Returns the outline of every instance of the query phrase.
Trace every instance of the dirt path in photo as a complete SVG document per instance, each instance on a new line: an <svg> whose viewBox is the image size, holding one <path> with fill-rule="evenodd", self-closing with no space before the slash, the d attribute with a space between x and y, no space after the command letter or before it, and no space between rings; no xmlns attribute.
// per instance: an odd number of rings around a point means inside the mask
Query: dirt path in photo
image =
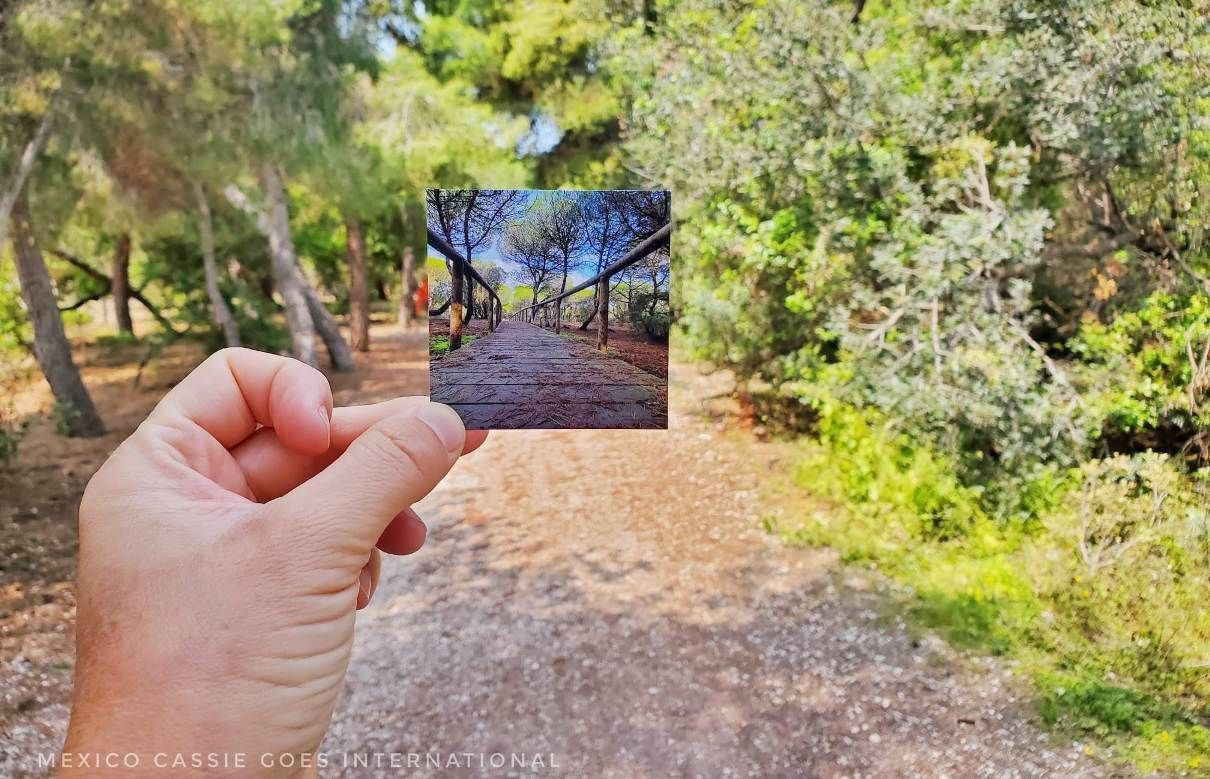
<svg viewBox="0 0 1210 779"><path fill-rule="evenodd" d="M389 760L388 752L448 758L451 753L541 755L559 765L536 773L563 776L1103 776L1110 770L1041 731L1032 717L1027 689L993 661L963 659L935 640L918 640L891 615L875 577L838 565L832 553L787 547L761 530L761 518L781 509L760 486L795 462L791 445L758 442L734 429L726 379L674 364L671 383L672 431L498 432L418 508L431 527L428 545L413 558L389 559L373 606L359 615L355 655L329 737L326 776L423 776L437 771L344 767L344 760ZM5 607L0 616L0 776L25 775L34 755L58 749L65 729L70 689L75 502L92 470L190 364L184 356L153 368L132 392L133 367L85 371L114 432L101 442L65 441L40 427L32 431L19 470L1 478L0 539L26 566L6 573ZM358 356L360 371L332 379L338 403L368 402L426 390L425 334L375 329L372 352ZM507 772L477 767L449 775L500 776Z"/></svg>

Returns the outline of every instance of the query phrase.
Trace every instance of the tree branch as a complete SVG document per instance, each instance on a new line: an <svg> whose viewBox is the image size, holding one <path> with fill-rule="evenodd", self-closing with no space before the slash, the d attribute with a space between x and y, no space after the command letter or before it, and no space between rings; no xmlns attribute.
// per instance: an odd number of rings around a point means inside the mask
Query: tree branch
<svg viewBox="0 0 1210 779"><path fill-rule="evenodd" d="M224 195L231 205L253 218L262 234L268 235L271 231L271 227L268 214L256 206L238 186L230 183L223 191Z"/></svg>
<svg viewBox="0 0 1210 779"><path fill-rule="evenodd" d="M71 254L60 249L51 248L46 250L51 254L65 261L84 272L91 277L105 285L104 290L94 297L86 298L66 308L60 308L61 311L74 310L91 301L99 299L110 293L112 286L112 279L107 275L97 270L85 261ZM144 286L136 289L131 289L130 297L140 303L164 329L175 337L184 334L175 329L170 321L163 315L161 311L148 300L143 293Z"/></svg>
<svg viewBox="0 0 1210 779"><path fill-rule="evenodd" d="M33 137L25 146L9 183L0 199L0 246L6 245L7 241L11 214L17 199L24 188L35 163L49 135L52 124L53 102L42 118L42 119Z"/></svg>

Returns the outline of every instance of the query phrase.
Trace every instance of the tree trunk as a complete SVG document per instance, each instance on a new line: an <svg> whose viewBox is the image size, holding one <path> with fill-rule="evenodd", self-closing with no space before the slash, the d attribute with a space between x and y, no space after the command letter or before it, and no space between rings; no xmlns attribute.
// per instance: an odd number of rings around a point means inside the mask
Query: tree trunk
<svg viewBox="0 0 1210 779"><path fill-rule="evenodd" d="M335 319L306 280L302 277L301 270L295 268L305 295L308 308L316 330L323 342L328 353L333 369L339 372L349 372L357 369L352 351L343 336Z"/></svg>
<svg viewBox="0 0 1210 779"><path fill-rule="evenodd" d="M432 309L428 312L430 317L439 316L444 313L449 309L454 301L452 295L446 302L436 309Z"/></svg>
<svg viewBox="0 0 1210 779"><path fill-rule="evenodd" d="M237 323L220 290L215 253L212 216L204 188L196 182L194 188L199 217L199 229L202 247L205 287L211 306L213 319L223 333L225 342L228 347L237 347L242 344Z"/></svg>
<svg viewBox="0 0 1210 779"><path fill-rule="evenodd" d="M353 351L369 351L369 331L370 319L364 237L361 226L356 219L345 216L347 258L350 276L349 291L350 340Z"/></svg>
<svg viewBox="0 0 1210 779"><path fill-rule="evenodd" d="M292 240L285 192L280 177L272 164L263 164L260 173L261 185L268 209L265 220L264 231L268 239L275 287L283 300L287 322L291 335L294 357L318 369L319 361L315 337L315 325L308 303L305 283L297 266L297 259Z"/></svg>
<svg viewBox="0 0 1210 779"><path fill-rule="evenodd" d="M256 278L258 288L262 294L276 309L281 310L281 306L277 302L274 296L275 292L272 274L267 275L261 275Z"/></svg>
<svg viewBox="0 0 1210 779"><path fill-rule="evenodd" d="M119 332L133 334L133 325L130 310L130 303L129 264L132 246L131 236L127 233L123 233L119 238L115 250L112 265L112 291L117 325Z"/></svg>
<svg viewBox="0 0 1210 779"><path fill-rule="evenodd" d="M75 437L95 437L104 435L105 428L74 362L61 320L53 287L43 256L33 236L27 195L23 189L14 201L11 212L12 236L14 255L21 291L34 331L34 352L41 369L51 389L68 435Z"/></svg>
<svg viewBox="0 0 1210 779"><path fill-rule="evenodd" d="M449 351L453 351L461 347L463 327L463 275L461 263L451 262L451 293Z"/></svg>
<svg viewBox="0 0 1210 779"><path fill-rule="evenodd" d="M54 101L44 114L34 135L24 147L21 154L17 159L15 169L8 181L4 182L6 188L0 194L0 248L7 244L11 222L17 199L24 196L26 183L42 150L45 145L52 126Z"/></svg>
<svg viewBox="0 0 1210 779"><path fill-rule="evenodd" d="M409 328L413 325L415 317L415 304L414 297L416 293L416 285L414 267L415 260L413 247L407 246L403 249L402 270L402 287L399 314L399 323L405 328Z"/></svg>
<svg viewBox="0 0 1210 779"><path fill-rule="evenodd" d="M589 315L579 327L578 329L586 332L589 326L595 318L597 314L598 303L596 294L596 288L594 288L594 295L592 299L591 310Z"/></svg>
<svg viewBox="0 0 1210 779"><path fill-rule="evenodd" d="M598 283L598 349L606 352L608 344L609 314L609 279L602 277Z"/></svg>

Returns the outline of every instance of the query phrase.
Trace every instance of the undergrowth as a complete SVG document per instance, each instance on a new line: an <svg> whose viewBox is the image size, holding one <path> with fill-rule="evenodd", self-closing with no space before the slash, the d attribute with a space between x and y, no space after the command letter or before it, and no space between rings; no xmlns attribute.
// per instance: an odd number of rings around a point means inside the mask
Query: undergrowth
<svg viewBox="0 0 1210 779"><path fill-rule="evenodd" d="M449 336L443 335L430 337L429 348L430 356L436 357L440 357L449 353L450 340ZM476 336L463 334L460 348L468 347L475 340Z"/></svg>
<svg viewBox="0 0 1210 779"><path fill-rule="evenodd" d="M1093 751L1146 772L1200 776L1210 765L1210 665L1210 577L1210 532L1205 511L1206 486L1201 474L1188 475L1163 455L1118 456L1085 464L1067 473L1040 473L1017 521L992 517L983 509L978 490L960 484L945 458L911 442L875 414L840 407L826 410L795 474L795 484L828 501L831 507L776 530L792 542L833 547L847 561L873 565L908 589L907 609L917 624L936 631L956 647L1003 656L1036 684L1040 719L1059 732L1095 742Z"/></svg>

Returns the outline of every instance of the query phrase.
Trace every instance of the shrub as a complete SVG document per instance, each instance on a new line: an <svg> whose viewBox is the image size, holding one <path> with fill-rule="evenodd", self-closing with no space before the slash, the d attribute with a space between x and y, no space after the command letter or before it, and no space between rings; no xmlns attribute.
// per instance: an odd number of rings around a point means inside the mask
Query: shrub
<svg viewBox="0 0 1210 779"><path fill-rule="evenodd" d="M7 465L16 457L20 443L25 431L26 425L18 416L12 402L12 392L16 384L15 378L9 374L5 368L0 367L0 467Z"/></svg>
<svg viewBox="0 0 1210 779"><path fill-rule="evenodd" d="M1210 576L1210 516L1205 509L1210 492L1202 475L1189 479L1166 455L1147 454L1130 457L1121 455L1081 465L1079 486L1070 492L1063 506L1045 518L1045 531L1026 553L1039 597L1050 606L1052 618L1044 627L1045 638L1064 656L1082 659L1083 664L1131 686L1193 707L1210 698L1210 678L1205 669L1210 638Z"/></svg>
<svg viewBox="0 0 1210 779"><path fill-rule="evenodd" d="M668 339L671 323L671 311L666 300L649 292L640 292L635 294L629 313L632 325L640 332L644 332L650 337L656 340L664 341Z"/></svg>

